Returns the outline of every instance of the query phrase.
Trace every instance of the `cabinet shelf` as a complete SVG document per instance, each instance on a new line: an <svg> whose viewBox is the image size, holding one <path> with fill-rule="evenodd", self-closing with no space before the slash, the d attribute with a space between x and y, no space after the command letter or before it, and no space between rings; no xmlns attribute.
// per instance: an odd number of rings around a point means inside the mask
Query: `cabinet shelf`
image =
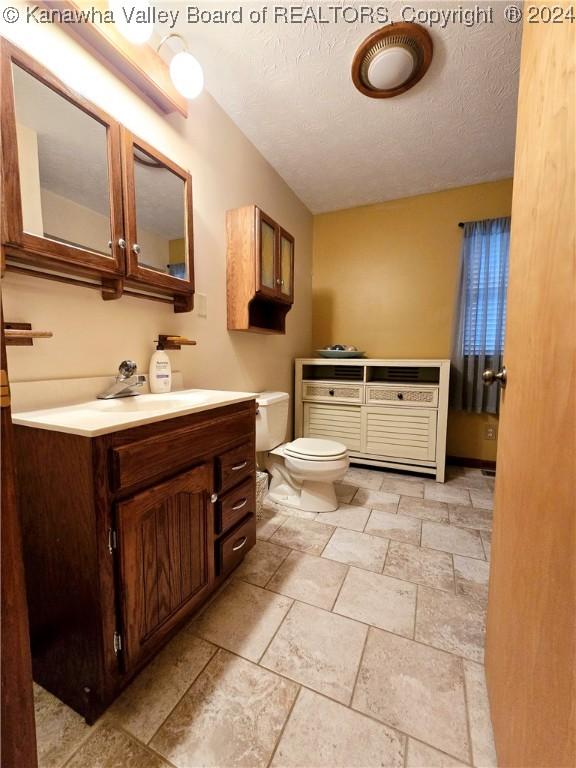
<svg viewBox="0 0 576 768"><path fill-rule="evenodd" d="M257 206L253 205L229 211L227 215L228 246L227 255L227 296L228 330L234 330L270 334L285 334L285 319L293 304L294 238Z"/></svg>

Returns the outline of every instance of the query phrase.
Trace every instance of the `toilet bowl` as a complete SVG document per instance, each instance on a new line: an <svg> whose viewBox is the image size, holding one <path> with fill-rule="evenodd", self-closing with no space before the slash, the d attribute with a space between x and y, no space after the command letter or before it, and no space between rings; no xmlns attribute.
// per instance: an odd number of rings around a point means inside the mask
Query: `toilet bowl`
<svg viewBox="0 0 576 768"><path fill-rule="evenodd" d="M342 479L349 466L349 459L346 446L335 441L311 438L300 438L288 443L279 442L278 437L285 434L288 415L288 395L284 393L263 393L257 398L258 410L256 429L257 451L267 451L265 465L271 476L269 499L283 505L311 512L330 512L339 508L334 483Z"/></svg>

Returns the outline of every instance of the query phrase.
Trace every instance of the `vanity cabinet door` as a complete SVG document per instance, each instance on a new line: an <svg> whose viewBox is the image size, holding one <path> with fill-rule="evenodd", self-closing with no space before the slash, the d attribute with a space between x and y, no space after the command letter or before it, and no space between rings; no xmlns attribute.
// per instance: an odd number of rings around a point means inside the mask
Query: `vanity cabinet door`
<svg viewBox="0 0 576 768"><path fill-rule="evenodd" d="M11 259L37 264L51 269L91 276L120 277L124 271L124 245L120 157L120 125L99 109L68 88L32 59L3 39L1 43L2 89L2 184L3 210L2 240Z"/></svg>
<svg viewBox="0 0 576 768"><path fill-rule="evenodd" d="M279 298L293 304L294 249L294 239L285 229L280 229L279 264Z"/></svg>
<svg viewBox="0 0 576 768"><path fill-rule="evenodd" d="M122 134L122 152L123 186L127 256L127 276L130 280L155 289L160 292L192 295L194 291L193 256L192 175L124 128Z"/></svg>
<svg viewBox="0 0 576 768"><path fill-rule="evenodd" d="M127 671L132 669L153 652L166 634L207 595L214 580L214 558L207 543L213 539L210 500L213 484L212 464L204 464L119 503L116 510L120 561L123 629L122 633L124 658Z"/></svg>

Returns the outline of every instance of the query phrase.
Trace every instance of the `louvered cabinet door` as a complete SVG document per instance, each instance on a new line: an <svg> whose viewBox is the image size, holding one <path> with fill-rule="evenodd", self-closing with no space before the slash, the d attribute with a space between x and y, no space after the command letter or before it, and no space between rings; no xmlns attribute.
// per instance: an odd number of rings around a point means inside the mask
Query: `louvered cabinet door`
<svg viewBox="0 0 576 768"><path fill-rule="evenodd" d="M346 406L334 404L304 403L304 436L337 441L344 444L351 451L361 451L361 406Z"/></svg>
<svg viewBox="0 0 576 768"><path fill-rule="evenodd" d="M119 503L117 507L118 541L122 587L122 607L123 621L122 636L124 661L127 670L131 669L152 652L174 625L207 595L213 579L213 561L209 556L209 499L212 487L212 465L204 464Z"/></svg>
<svg viewBox="0 0 576 768"><path fill-rule="evenodd" d="M371 407L365 406L362 410L362 453L398 459L406 459L426 461L434 461L436 456L437 411L433 409L397 407Z"/></svg>

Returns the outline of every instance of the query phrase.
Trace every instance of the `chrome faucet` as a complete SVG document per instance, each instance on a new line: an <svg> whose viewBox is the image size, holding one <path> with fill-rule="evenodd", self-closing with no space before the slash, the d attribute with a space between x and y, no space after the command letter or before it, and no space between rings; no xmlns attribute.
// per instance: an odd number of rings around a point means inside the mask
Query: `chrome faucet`
<svg viewBox="0 0 576 768"><path fill-rule="evenodd" d="M130 360L125 360L120 364L118 374L114 383L104 392L98 395L98 399L110 399L134 396L141 394L133 390L137 387L141 387L146 380L144 375L137 374L137 367L136 363Z"/></svg>

